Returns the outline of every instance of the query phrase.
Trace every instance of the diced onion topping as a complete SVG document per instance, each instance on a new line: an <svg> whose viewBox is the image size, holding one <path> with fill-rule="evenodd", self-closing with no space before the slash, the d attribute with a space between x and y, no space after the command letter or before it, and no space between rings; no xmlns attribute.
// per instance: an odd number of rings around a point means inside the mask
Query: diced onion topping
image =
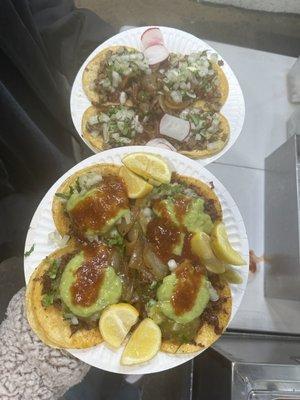
<svg viewBox="0 0 300 400"><path fill-rule="evenodd" d="M170 259L167 264L169 268L169 269L172 273L177 267L177 264L175 260L174 259Z"/></svg>
<svg viewBox="0 0 300 400"><path fill-rule="evenodd" d="M143 132L143 126L139 120L138 116L133 109L128 108L122 105L112 107L105 113L100 112L97 116L98 122L96 125L91 124L94 122L94 117L88 121L88 129L95 138L97 134L103 137L104 142L113 145L125 145L130 144L135 135ZM120 103L126 103L126 93L121 91L120 98Z"/></svg>
<svg viewBox="0 0 300 400"><path fill-rule="evenodd" d="M68 235L64 235L62 238L61 235L57 232L59 231L54 231L50 233L49 232L48 238L50 242L51 242L57 246L61 248L65 246L69 240L70 238L70 236Z"/></svg>
<svg viewBox="0 0 300 400"><path fill-rule="evenodd" d="M218 293L213 287L210 281L207 281L207 288L209 292L210 300L214 302L219 300L219 296Z"/></svg>
<svg viewBox="0 0 300 400"><path fill-rule="evenodd" d="M180 113L180 117L190 122L192 134L197 141L207 141L207 149L213 150L223 146L223 142L218 139L218 134L221 129L221 115L212 111L205 111L199 108L187 108Z"/></svg>
<svg viewBox="0 0 300 400"><path fill-rule="evenodd" d="M203 52L191 53L190 55L170 54L169 58L170 68L163 73L164 90L169 93L173 101L180 104L183 101L193 99L197 97L195 90L195 88L200 88L203 94L211 92L215 90L215 86L219 84L217 75L212 65L218 61L218 58L216 54L207 55L207 51L201 51Z"/></svg>

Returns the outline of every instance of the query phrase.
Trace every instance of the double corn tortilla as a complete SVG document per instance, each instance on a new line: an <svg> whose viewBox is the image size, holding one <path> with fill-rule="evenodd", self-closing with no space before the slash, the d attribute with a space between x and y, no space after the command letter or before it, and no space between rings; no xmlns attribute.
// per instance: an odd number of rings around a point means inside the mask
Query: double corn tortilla
<svg viewBox="0 0 300 400"><path fill-rule="evenodd" d="M63 317L62 311L52 306L46 308L42 305L43 275L49 269L50 265L49 261L56 259L75 250L75 247L69 246L54 252L40 263L31 276L26 291L26 306L27 318L32 329L42 341L50 347L61 348L68 348L81 349L94 346L102 342L102 338L98 327L90 329L81 329L71 335L70 325Z"/></svg>
<svg viewBox="0 0 300 400"><path fill-rule="evenodd" d="M63 183L57 190L56 193L67 194L69 193L69 188L75 184L77 179L81 176L85 175L90 172L98 173L103 176L110 175L119 175L120 166L113 164L97 164L85 168L75 173L68 178ZM71 229L70 219L68 215L65 211L65 203L59 196L54 196L52 206L52 214L55 226L57 230L62 236L71 233L70 227Z"/></svg>
<svg viewBox="0 0 300 400"><path fill-rule="evenodd" d="M82 79L83 90L88 98L92 104L99 105L103 104L104 105L108 105L119 104L119 102L116 103L108 102L103 103L100 98L99 94L94 88L94 83L96 79L97 81L99 69L101 64L105 62L108 57L116 53L121 50L125 49L130 52L136 52L137 50L133 48L126 46L111 46L103 50L92 59L85 68L83 72Z"/></svg>

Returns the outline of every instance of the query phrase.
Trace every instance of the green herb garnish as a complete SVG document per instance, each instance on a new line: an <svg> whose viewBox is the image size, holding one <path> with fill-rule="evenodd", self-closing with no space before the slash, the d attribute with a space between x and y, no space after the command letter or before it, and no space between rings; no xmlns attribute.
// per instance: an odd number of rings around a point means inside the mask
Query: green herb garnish
<svg viewBox="0 0 300 400"><path fill-rule="evenodd" d="M35 244L33 244L29 250L24 253L24 256L27 257L34 251Z"/></svg>
<svg viewBox="0 0 300 400"><path fill-rule="evenodd" d="M115 234L115 235L107 240L107 244L110 246L118 246L122 248L124 247L124 238L118 233Z"/></svg>
<svg viewBox="0 0 300 400"><path fill-rule="evenodd" d="M69 195L62 193L55 193L55 197L56 196L65 200L68 200L69 199Z"/></svg>
<svg viewBox="0 0 300 400"><path fill-rule="evenodd" d="M57 275L58 270L60 263L57 259L53 260L51 265L48 271L47 272L48 276L52 279L55 279Z"/></svg>
<svg viewBox="0 0 300 400"><path fill-rule="evenodd" d="M163 184L153 189L151 195L156 196L162 197L165 196L174 196L174 195L182 193L182 191L187 187L181 184L173 183L171 184Z"/></svg>
<svg viewBox="0 0 300 400"><path fill-rule="evenodd" d="M43 295L42 300L42 305L45 307L50 307L48 306L53 305L54 298L54 294L52 293L47 293Z"/></svg>

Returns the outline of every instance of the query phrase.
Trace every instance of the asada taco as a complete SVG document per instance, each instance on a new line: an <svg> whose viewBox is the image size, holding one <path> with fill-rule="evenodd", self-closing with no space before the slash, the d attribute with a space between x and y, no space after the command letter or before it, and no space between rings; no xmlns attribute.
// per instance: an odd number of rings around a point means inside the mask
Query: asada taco
<svg viewBox="0 0 300 400"><path fill-rule="evenodd" d="M168 138L173 146L182 154L196 159L209 157L220 152L227 145L230 135L230 127L228 121L225 116L219 113L203 108L202 103L198 102L191 107L184 109L179 115L179 117L190 122L190 132L186 141L178 141L171 138Z"/></svg>
<svg viewBox="0 0 300 400"><path fill-rule="evenodd" d="M51 347L64 348L86 348L99 344L102 340L96 319L91 319L88 313L88 307L84 308L84 315L81 311L81 316L76 316L70 309L62 299L61 291L66 292L63 285L73 286L73 288L74 298L80 299L80 292L73 283L74 275L70 273L79 272L78 262L82 253L74 247L70 246L56 251L44 259L32 274L26 290L26 303L27 317L32 329L43 342ZM104 276L105 287L113 281L115 277L110 271L108 278ZM83 308L80 303L74 305L69 301L69 307L81 310ZM78 274L78 279L83 279L83 269L81 269L81 274ZM81 301L85 300L90 302L94 300L85 296ZM101 304L93 309L101 309ZM119 295L117 291L113 296ZM102 295L98 294L98 299ZM116 300L114 296L112 300Z"/></svg>
<svg viewBox="0 0 300 400"><path fill-rule="evenodd" d="M93 59L87 65L83 73L82 80L83 88L87 96L92 103L97 106L105 104L123 104L127 101L126 91L130 89L133 83L143 78L144 75L150 73L150 69L143 53L136 49L125 46L110 46L102 51Z"/></svg>
<svg viewBox="0 0 300 400"><path fill-rule="evenodd" d="M161 105L166 113L170 113L183 110L199 100L205 101L206 107L218 112L227 99L229 88L227 79L220 65L223 61L219 61L216 54L207 55L207 50L186 55L171 53L167 61L166 60L159 71L160 75L161 89L162 93L161 98Z"/></svg>
<svg viewBox="0 0 300 400"><path fill-rule="evenodd" d="M82 135L96 150L100 151L110 148L136 144L142 144L144 136L147 135L147 123L143 124L139 115L135 108L124 105L116 105L114 106L97 108L92 106L87 109L83 115L82 120Z"/></svg>

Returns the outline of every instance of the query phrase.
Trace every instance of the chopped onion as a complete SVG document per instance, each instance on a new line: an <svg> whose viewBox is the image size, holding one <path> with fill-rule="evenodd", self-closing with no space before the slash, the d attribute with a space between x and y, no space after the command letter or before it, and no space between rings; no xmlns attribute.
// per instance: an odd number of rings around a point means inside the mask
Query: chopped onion
<svg viewBox="0 0 300 400"><path fill-rule="evenodd" d="M146 244L143 251L143 260L145 264L154 276L157 281L162 280L168 273L168 269L167 265L164 264L152 250L148 244Z"/></svg>
<svg viewBox="0 0 300 400"><path fill-rule="evenodd" d="M94 172L90 172L86 174L79 177L78 180L79 185L82 190L87 190L93 186L101 182L102 180L102 175L99 173Z"/></svg>
<svg viewBox="0 0 300 400"><path fill-rule="evenodd" d="M69 241L70 237L69 235L64 235L62 238L61 235L57 232L59 231L54 231L50 233L49 232L48 238L50 242L52 242L59 247L64 247L67 243Z"/></svg>
<svg viewBox="0 0 300 400"><path fill-rule="evenodd" d="M90 125L93 125L98 124L99 120L98 122L98 115L94 115L90 117L88 121Z"/></svg>
<svg viewBox="0 0 300 400"><path fill-rule="evenodd" d="M74 315L73 314L70 320L71 324L74 325L78 325L79 323L78 318Z"/></svg>
<svg viewBox="0 0 300 400"><path fill-rule="evenodd" d="M189 121L167 114L165 114L162 118L160 122L159 128L160 134L168 136L179 141L183 141L187 139L190 133L190 127L191 129L190 123Z"/></svg>
<svg viewBox="0 0 300 400"><path fill-rule="evenodd" d="M175 260L174 259L170 259L168 262L168 266L170 271L172 272L177 268L177 264Z"/></svg>
<svg viewBox="0 0 300 400"><path fill-rule="evenodd" d="M209 292L210 300L214 302L219 300L219 296L218 293L213 287L210 281L207 281L207 288Z"/></svg>
<svg viewBox="0 0 300 400"><path fill-rule="evenodd" d="M172 99L175 103L181 103L182 101L182 97L181 93L177 90L178 88L179 87L175 87L176 83L174 86L174 90L175 88L176 90L171 91L170 95Z"/></svg>
<svg viewBox="0 0 300 400"><path fill-rule="evenodd" d="M120 104L124 105L126 102L127 96L125 92L121 92L119 98Z"/></svg>
<svg viewBox="0 0 300 400"><path fill-rule="evenodd" d="M148 207L147 207L142 210L142 211L145 217L150 217L152 216L152 212L150 208Z"/></svg>

